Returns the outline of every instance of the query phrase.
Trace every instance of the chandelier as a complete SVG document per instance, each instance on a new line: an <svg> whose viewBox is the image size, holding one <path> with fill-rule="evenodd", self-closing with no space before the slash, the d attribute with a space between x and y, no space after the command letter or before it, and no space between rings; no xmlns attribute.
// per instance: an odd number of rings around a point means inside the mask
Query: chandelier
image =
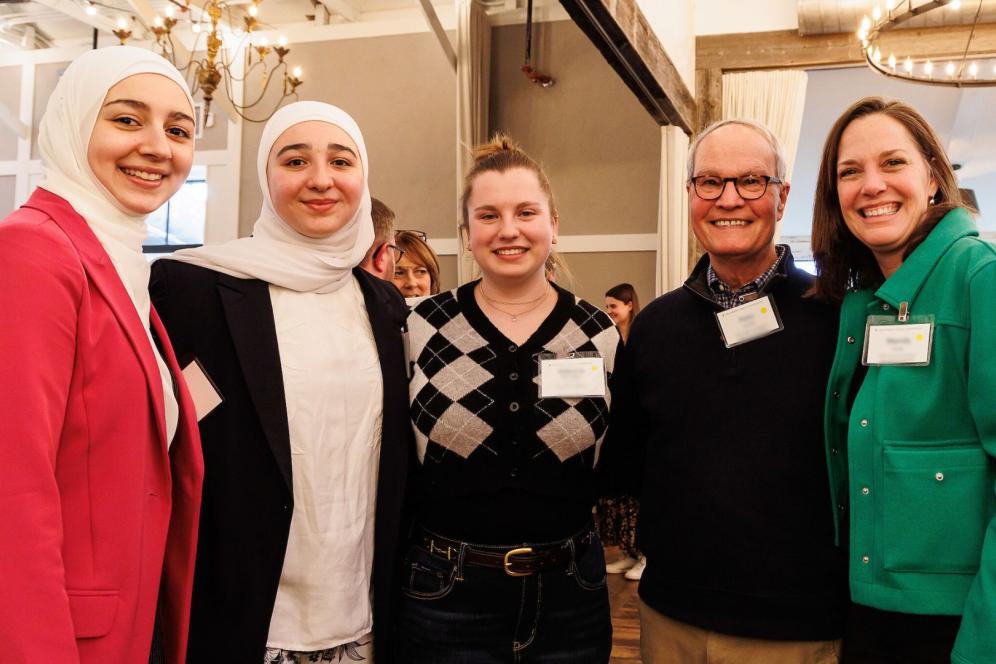
<svg viewBox="0 0 996 664"><path fill-rule="evenodd" d="M862 45L865 61L872 69L886 76L918 83L955 87L976 87L996 85L996 54L972 47L984 0L978 0L971 26L965 44L957 46L959 55L933 60L927 54L907 53L896 53L888 49L888 32L895 29L908 20L935 10L960 11L963 6L961 0L934 0L923 2L886 0L884 7L876 4L871 15L863 17L857 35Z"/></svg>
<svg viewBox="0 0 996 664"><path fill-rule="evenodd" d="M148 30L154 35L156 47L162 56L174 64L186 77L194 95L201 94L205 104L204 113L206 117L218 88L223 87L228 103L238 116L249 122L266 122L288 97L297 98L296 90L303 82L301 67L290 68L285 59L290 50L284 37L275 45L270 45L265 36L255 40L253 32L258 26L259 6L263 0L252 0L246 12L235 12L225 0L204 0L202 4L191 6L190 0L169 0L164 16L156 16ZM260 90L253 99L237 102L233 95L233 83L243 83L258 74L261 82ZM188 25L195 38L189 55L174 43L173 29L182 22ZM114 34L123 45L131 35L125 19L119 19ZM274 103L262 104L275 79L281 79L280 97ZM243 54L244 61L241 74L236 73L234 58ZM231 28L236 22L239 13L245 28ZM199 50L204 52L203 58L194 56Z"/></svg>

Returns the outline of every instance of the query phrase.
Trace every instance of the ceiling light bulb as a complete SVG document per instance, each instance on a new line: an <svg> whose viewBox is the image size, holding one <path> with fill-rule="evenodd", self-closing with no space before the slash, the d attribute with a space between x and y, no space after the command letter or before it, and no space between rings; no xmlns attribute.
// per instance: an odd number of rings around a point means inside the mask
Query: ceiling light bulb
<svg viewBox="0 0 996 664"><path fill-rule="evenodd" d="M878 64L881 60L881 53L880 49L876 47L873 54L873 60Z"/></svg>
<svg viewBox="0 0 996 664"><path fill-rule="evenodd" d="M927 76L931 76L933 69L933 64L928 60L924 65L924 71Z"/></svg>
<svg viewBox="0 0 996 664"><path fill-rule="evenodd" d="M903 67L907 73L912 74L914 67L911 57L907 57L904 63Z"/></svg>
<svg viewBox="0 0 996 664"><path fill-rule="evenodd" d="M896 4L896 0L886 0L885 5L887 11L890 12L895 8Z"/></svg>
<svg viewBox="0 0 996 664"><path fill-rule="evenodd" d="M897 60L894 54L890 54L888 60L888 64L890 68L894 70L896 67Z"/></svg>
<svg viewBox="0 0 996 664"><path fill-rule="evenodd" d="M871 21L866 14L862 19L860 26L860 29L866 32L870 29L871 25Z"/></svg>
<svg viewBox="0 0 996 664"><path fill-rule="evenodd" d="M199 34L201 30L201 26L200 23L194 23L191 27L192 32L195 34Z"/></svg>
<svg viewBox="0 0 996 664"><path fill-rule="evenodd" d="M249 7L249 8L248 12L250 16L255 18L258 14L258 7L254 4Z"/></svg>
<svg viewBox="0 0 996 664"><path fill-rule="evenodd" d="M882 15L881 8L877 5L873 9L872 14L872 18L875 22L879 21Z"/></svg>
<svg viewBox="0 0 996 664"><path fill-rule="evenodd" d="M269 46L269 44L268 40L265 36L260 38L260 46L264 47L264 48Z"/></svg>
<svg viewBox="0 0 996 664"><path fill-rule="evenodd" d="M173 6L171 5L167 5L167 6L164 11L164 12L167 17L168 18L173 19L175 16L175 10Z"/></svg>
<svg viewBox="0 0 996 664"><path fill-rule="evenodd" d="M946 67L945 70L948 76L951 77L954 75L955 70L955 66L953 63L949 62Z"/></svg>
<svg viewBox="0 0 996 664"><path fill-rule="evenodd" d="M91 4L88 3L85 10L86 14L90 16L93 16L97 14L97 10L95 6Z"/></svg>
<svg viewBox="0 0 996 664"><path fill-rule="evenodd" d="M961 4L960 0L953 0L953 1L949 3L949 5L951 9L956 11L960 9L961 5Z"/></svg>
<svg viewBox="0 0 996 664"><path fill-rule="evenodd" d="M118 29L123 30L127 28L127 22L124 17L119 17L117 20L117 25Z"/></svg>
<svg viewBox="0 0 996 664"><path fill-rule="evenodd" d="M154 19L153 23L154 27L161 28L164 26L163 20L160 16L156 16Z"/></svg>
<svg viewBox="0 0 996 664"><path fill-rule="evenodd" d="M294 78L301 79L302 75L302 70L300 66L298 66L293 68L293 74Z"/></svg>
<svg viewBox="0 0 996 664"><path fill-rule="evenodd" d="M969 73L973 78L977 77L978 71L978 66L975 62L971 62L968 69Z"/></svg>
<svg viewBox="0 0 996 664"><path fill-rule="evenodd" d="M288 42L286 36L282 35L278 38L278 43L281 48L286 47Z"/></svg>

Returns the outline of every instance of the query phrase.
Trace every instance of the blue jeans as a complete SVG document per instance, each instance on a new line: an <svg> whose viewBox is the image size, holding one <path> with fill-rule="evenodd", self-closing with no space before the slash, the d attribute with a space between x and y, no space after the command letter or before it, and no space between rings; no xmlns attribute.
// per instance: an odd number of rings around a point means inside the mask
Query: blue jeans
<svg viewBox="0 0 996 664"><path fill-rule="evenodd" d="M540 572L520 577L509 576L503 570L464 563L463 550L450 561L417 545L410 546L404 563L403 598L399 621L401 650L398 659L408 664L604 664L609 661L612 636L604 557L600 540L593 534L590 544L563 569Z"/></svg>

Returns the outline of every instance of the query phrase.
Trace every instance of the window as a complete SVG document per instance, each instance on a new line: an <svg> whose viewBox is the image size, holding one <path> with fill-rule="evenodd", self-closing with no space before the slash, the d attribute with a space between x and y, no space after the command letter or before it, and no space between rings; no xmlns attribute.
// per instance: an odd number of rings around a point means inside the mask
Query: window
<svg viewBox="0 0 996 664"><path fill-rule="evenodd" d="M148 254L170 253L176 250L202 245L204 241L207 191L207 166L200 165L192 168L189 177L176 194L163 206L148 216L149 234L143 246L143 251Z"/></svg>

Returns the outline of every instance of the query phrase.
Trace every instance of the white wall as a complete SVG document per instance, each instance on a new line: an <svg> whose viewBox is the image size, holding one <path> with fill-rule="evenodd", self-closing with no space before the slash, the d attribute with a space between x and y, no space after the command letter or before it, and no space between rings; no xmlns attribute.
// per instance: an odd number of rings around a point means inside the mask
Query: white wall
<svg viewBox="0 0 996 664"><path fill-rule="evenodd" d="M742 0L699 0L694 3L694 31L696 35L705 35L756 32L797 29L797 0L756 0L752 2L746 2ZM663 14L663 6L672 4L654 0L645 0L644 4L656 3L660 5Z"/></svg>
<svg viewBox="0 0 996 664"><path fill-rule="evenodd" d="M638 5L656 34L666 53L678 71L690 93L694 96L695 86L695 25L694 16L696 3L691 0L637 0Z"/></svg>

